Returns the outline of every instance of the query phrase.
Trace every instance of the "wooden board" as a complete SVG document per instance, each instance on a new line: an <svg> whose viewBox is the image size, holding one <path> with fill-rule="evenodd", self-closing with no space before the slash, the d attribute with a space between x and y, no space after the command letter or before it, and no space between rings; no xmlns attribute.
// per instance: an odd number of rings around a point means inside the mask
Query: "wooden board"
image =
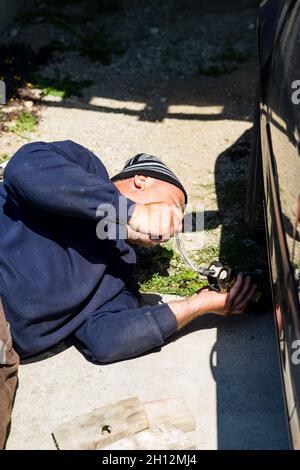
<svg viewBox="0 0 300 470"><path fill-rule="evenodd" d="M127 444L129 449L151 449L151 445L155 446L154 449L185 449L194 448L190 437L186 433L195 430L196 426L195 420L182 398L178 397L158 400L141 404L136 396L95 410L61 425L54 431L53 436L59 449L66 450L94 450L104 448L113 448L120 443L122 449L126 449Z"/></svg>
<svg viewBox="0 0 300 470"><path fill-rule="evenodd" d="M147 402L143 404L149 421L150 426L156 426L164 423L168 423L184 432L194 431L196 427L196 423L195 419L191 413L183 399L180 397L173 397L175 398L170 398Z"/></svg>
<svg viewBox="0 0 300 470"><path fill-rule="evenodd" d="M103 448L102 450L196 450L193 433L186 433L168 423L153 427L146 430L113 443Z"/></svg>
<svg viewBox="0 0 300 470"><path fill-rule="evenodd" d="M112 405L104 406L89 413L71 420L61 425L54 431L53 436L59 449L64 450L92 450L99 449L123 438L144 430L149 427L149 424L147 416L142 405L137 397L133 397L125 400L120 401Z"/></svg>

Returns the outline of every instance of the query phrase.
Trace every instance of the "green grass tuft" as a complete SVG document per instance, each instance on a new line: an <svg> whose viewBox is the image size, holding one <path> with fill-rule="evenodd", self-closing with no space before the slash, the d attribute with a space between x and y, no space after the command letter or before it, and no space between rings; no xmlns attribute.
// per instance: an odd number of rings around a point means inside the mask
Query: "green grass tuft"
<svg viewBox="0 0 300 470"><path fill-rule="evenodd" d="M41 93L42 96L46 96L50 95L60 97L63 99L73 96L82 97L82 88L90 86L94 83L90 80L77 81L73 80L67 75L62 75L59 69L55 68L53 77L45 77L41 75L38 75L34 84L34 87L42 90Z"/></svg>
<svg viewBox="0 0 300 470"><path fill-rule="evenodd" d="M30 132L34 131L37 124L37 117L32 113L25 111L21 111L21 112L18 116L15 123L11 128L10 126L10 131L25 139L27 139L27 138L26 134Z"/></svg>
<svg viewBox="0 0 300 470"><path fill-rule="evenodd" d="M199 277L198 274L190 270L182 271L180 273L167 276L162 276L158 274L154 274L151 279L145 282L141 286L141 292L152 292L163 294L168 294L186 296L190 296L202 287L206 286L207 284L206 280Z"/></svg>
<svg viewBox="0 0 300 470"><path fill-rule="evenodd" d="M207 285L207 280L188 268L186 264L182 259L180 255L168 246L161 246L151 249L137 249L137 268L136 273L141 285L141 292L154 292L164 294L171 294L185 296L190 296L201 288ZM198 265L206 265L218 258L219 250L217 246L209 246L194 253Z"/></svg>
<svg viewBox="0 0 300 470"><path fill-rule="evenodd" d="M5 162L10 158L8 154L3 154L1 155L0 156L0 164L4 163Z"/></svg>

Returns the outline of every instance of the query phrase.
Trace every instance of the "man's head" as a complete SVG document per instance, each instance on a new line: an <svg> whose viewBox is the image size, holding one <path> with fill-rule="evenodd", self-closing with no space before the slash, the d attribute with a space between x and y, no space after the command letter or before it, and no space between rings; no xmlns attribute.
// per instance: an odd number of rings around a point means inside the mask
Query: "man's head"
<svg viewBox="0 0 300 470"><path fill-rule="evenodd" d="M187 201L187 195L184 188L174 173L160 160L156 157L146 154L140 154L127 161L122 171L111 179L117 187L121 194L139 204L146 205L144 204L162 203L162 205L169 206L172 214L174 213L173 209L176 208L181 212L183 217L184 208ZM165 209L162 216L165 217Z"/></svg>
<svg viewBox="0 0 300 470"><path fill-rule="evenodd" d="M165 202L168 204L175 204L183 208L187 201L187 195L185 189L176 176L160 159L148 154L139 154L127 161L122 171L113 177L112 180L123 195L140 204L145 204L155 202Z"/></svg>
<svg viewBox="0 0 300 470"><path fill-rule="evenodd" d="M159 202L163 202L169 205L173 204L184 209L185 201L185 196L181 189L170 183L149 176L141 175L135 175L131 177L123 180L116 180L114 182L121 194L139 204L146 204Z"/></svg>

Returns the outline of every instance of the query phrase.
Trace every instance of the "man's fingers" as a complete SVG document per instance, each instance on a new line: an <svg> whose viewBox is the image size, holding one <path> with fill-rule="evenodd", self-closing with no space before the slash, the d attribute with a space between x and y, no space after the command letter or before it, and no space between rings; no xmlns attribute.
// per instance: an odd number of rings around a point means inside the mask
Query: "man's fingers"
<svg viewBox="0 0 300 470"><path fill-rule="evenodd" d="M180 208L173 204L173 205L170 206L171 215L170 220L170 226L171 232L169 233L170 237L171 238L174 234L176 232L181 230L183 217L183 212Z"/></svg>
<svg viewBox="0 0 300 470"><path fill-rule="evenodd" d="M256 286L251 284L251 279L248 275L246 278L240 272L237 278L237 280L232 288L229 293L229 309L231 313L239 314L244 311L256 290Z"/></svg>
<svg viewBox="0 0 300 470"><path fill-rule="evenodd" d="M149 236L149 235L142 234L141 232L134 231L131 227L127 226L127 235L128 241L135 245L139 246L140 245L149 247L153 247L163 242L161 241L163 240L151 240Z"/></svg>
<svg viewBox="0 0 300 470"><path fill-rule="evenodd" d="M248 276L244 278L243 277L243 282L238 293L236 295L234 299L234 303L237 304L241 303L245 297L246 297L248 292L251 288L252 286L251 282L251 278Z"/></svg>
<svg viewBox="0 0 300 470"><path fill-rule="evenodd" d="M138 217L132 221L136 223L135 230L150 235L151 239L166 240L171 238L176 231L180 230L182 226L183 212L180 208L175 205L171 205L161 202L156 203L149 203L144 206L144 212L141 217Z"/></svg>
<svg viewBox="0 0 300 470"><path fill-rule="evenodd" d="M181 231L182 229L182 223L184 215L182 208L178 207L179 206L175 206L173 207L174 223L174 231Z"/></svg>
<svg viewBox="0 0 300 470"><path fill-rule="evenodd" d="M242 300L238 303L236 305L236 309L239 310L244 311L249 303L253 296L256 291L257 287L256 285L253 285L249 290Z"/></svg>
<svg viewBox="0 0 300 470"><path fill-rule="evenodd" d="M239 314L244 312L252 298L257 288L256 284L255 286L254 284L249 290L242 300L238 303L236 303L233 307L233 313L235 314Z"/></svg>
<svg viewBox="0 0 300 470"><path fill-rule="evenodd" d="M236 297L239 293L242 287L243 283L243 277L242 273L239 273L237 277L237 279L233 286L230 290L230 302L234 302Z"/></svg>

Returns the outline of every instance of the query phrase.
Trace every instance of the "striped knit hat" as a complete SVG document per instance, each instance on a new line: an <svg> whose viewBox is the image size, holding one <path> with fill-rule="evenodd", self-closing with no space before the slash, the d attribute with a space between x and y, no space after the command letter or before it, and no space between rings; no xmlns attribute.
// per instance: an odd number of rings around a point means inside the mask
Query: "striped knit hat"
<svg viewBox="0 0 300 470"><path fill-rule="evenodd" d="M187 194L183 186L179 180L173 172L158 158L154 156L147 154L142 153L137 155L130 159L126 162L124 167L120 173L111 178L112 181L120 180L130 178L136 175L142 175L151 177L160 180L165 181L176 186L184 193L185 199L185 205L188 200Z"/></svg>

